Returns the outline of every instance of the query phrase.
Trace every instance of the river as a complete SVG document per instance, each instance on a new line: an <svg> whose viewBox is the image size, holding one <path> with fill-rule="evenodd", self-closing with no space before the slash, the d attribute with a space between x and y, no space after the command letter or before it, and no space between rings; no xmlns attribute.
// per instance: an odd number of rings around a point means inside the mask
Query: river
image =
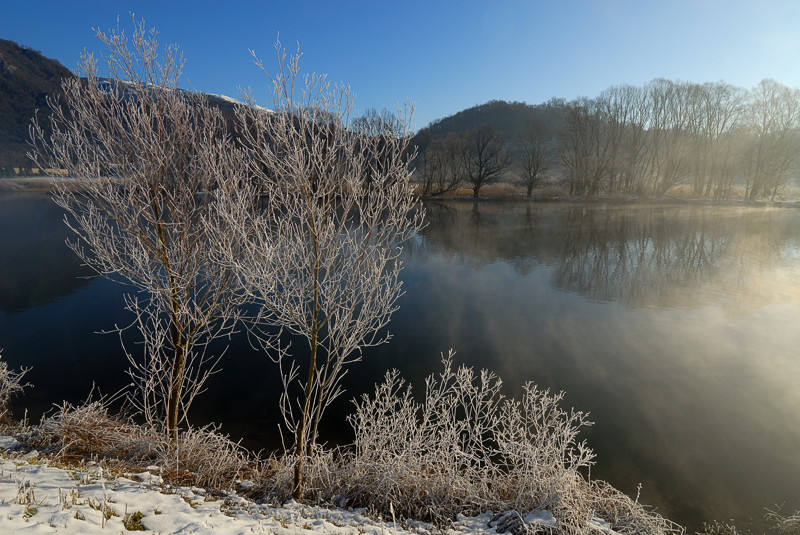
<svg viewBox="0 0 800 535"><path fill-rule="evenodd" d="M507 395L516 395L526 380L566 394L564 404L589 413L594 425L581 434L598 456L589 476L605 480L634 497L641 483L640 500L694 532L708 519L735 520L742 526L761 530L764 510L785 502L788 513L800 506L800 259L800 209L672 204L479 202L453 201L427 204L427 227L404 248L404 295L389 327L394 339L387 345L365 351L363 361L353 365L346 381L347 395L327 414L326 440L346 441L349 433L345 418L351 397L372 390L388 368L396 368L420 391L425 376L440 370L439 354L454 348L457 363L494 370L505 382ZM97 333L131 321L122 308L123 286L90 276L63 242L69 236L60 211L45 194L5 193L0 194L0 339L4 360L14 367L32 366L28 379L36 386L14 404L15 416L26 409L33 419L62 400L81 401L95 385L106 394L127 385L126 361L117 336ZM218 422L223 430L252 448L277 447L279 383L275 366L239 337L233 340L208 390L193 406L192 423Z"/></svg>

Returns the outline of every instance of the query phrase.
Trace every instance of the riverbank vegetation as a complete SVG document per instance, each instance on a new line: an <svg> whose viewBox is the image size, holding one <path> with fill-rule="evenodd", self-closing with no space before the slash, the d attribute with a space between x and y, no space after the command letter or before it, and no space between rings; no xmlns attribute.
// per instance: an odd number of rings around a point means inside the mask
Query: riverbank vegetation
<svg viewBox="0 0 800 535"><path fill-rule="evenodd" d="M356 437L352 444L332 448L316 445L307 458L304 499L307 503L365 510L377 517L426 522L443 529L459 517L491 516L484 528L519 534L542 530L553 533L679 533L681 528L602 481L590 481L583 472L593 463L593 451L577 438L582 426L591 425L585 413L561 409L562 394L552 394L528 383L521 400L506 399L501 393L501 380L486 370L476 374L470 367L454 367L452 353L442 360L443 372L427 378L421 401L416 401L396 371L387 372L384 383L358 401L349 420ZM7 423L2 432L17 437L13 450L4 453L13 456L36 450L37 461L72 468L93 459L113 473L135 473L156 468L163 485L227 490L232 489L257 502L283 503L295 492L294 475L296 459L291 451L255 456L210 427L183 429L176 443L147 425L138 424L134 415L111 414L108 399L104 398L75 406L63 404L37 425ZM13 391L20 391L19 373L0 376Z"/></svg>

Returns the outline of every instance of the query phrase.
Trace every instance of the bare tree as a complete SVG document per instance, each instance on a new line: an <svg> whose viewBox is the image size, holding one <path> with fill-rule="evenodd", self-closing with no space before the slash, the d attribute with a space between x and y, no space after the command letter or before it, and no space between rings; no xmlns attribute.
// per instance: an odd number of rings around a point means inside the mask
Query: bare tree
<svg viewBox="0 0 800 535"><path fill-rule="evenodd" d="M611 161L610 138L608 134L605 111L597 99L581 98L569 103L566 107L565 125L560 134L560 159L566 165L570 181L570 194L598 194L611 171Z"/></svg>
<svg viewBox="0 0 800 535"><path fill-rule="evenodd" d="M423 211L415 209L415 201L409 181L408 128L409 110L399 111L392 130L369 127L384 122L363 121L357 130L349 127L354 109L348 87L332 85L325 76L308 76L298 82L298 55L289 57L278 42L279 71L271 77L275 113L266 113L253 106L241 108L242 142L255 157L254 169L264 200L261 209L254 212L246 199L237 212L225 209L242 245L242 255L228 243L220 243L220 250L238 270L242 284L261 307L259 326L284 330L305 340L308 346L307 374L303 380L294 361L288 364L287 352L270 350L282 369L285 389L281 404L287 427L295 439L294 497L303 498L305 465L314 452L318 425L327 406L342 392L341 381L347 365L360 359L362 348L387 342L389 335L385 330L402 292L399 275L402 265L399 259L402 244L422 226ZM302 391L296 398L289 391L297 379Z"/></svg>
<svg viewBox="0 0 800 535"><path fill-rule="evenodd" d="M403 126L394 113L384 108L380 112L373 107L356 116L352 121L351 128L352 130L365 133L380 133L390 135L399 130L402 130Z"/></svg>
<svg viewBox="0 0 800 535"><path fill-rule="evenodd" d="M533 189L538 186L550 166L550 156L551 136L542 122L537 120L531 120L519 136L515 157L516 163L516 172L526 188L526 196L531 197Z"/></svg>
<svg viewBox="0 0 800 535"><path fill-rule="evenodd" d="M465 139L452 131L445 138L435 138L422 155L422 195L429 196L439 196L454 191L463 183L465 175L464 161L462 157Z"/></svg>
<svg viewBox="0 0 800 535"><path fill-rule="evenodd" d="M494 132L487 124L482 126L467 133L462 153L466 178L472 187L474 198L478 198L481 187L496 181L500 175L510 164L511 154L505 147L502 133Z"/></svg>
<svg viewBox="0 0 800 535"><path fill-rule="evenodd" d="M797 154L800 147L800 90L787 87L771 79L765 79L751 92L751 99L746 114L746 122L750 139L745 155L745 167L747 183L747 197L750 201L771 193L774 198L779 187L784 184L797 160Z"/></svg>
<svg viewBox="0 0 800 535"><path fill-rule="evenodd" d="M689 171L689 158L690 136L687 129L689 121L689 106L691 97L690 84L662 79L656 79L648 84L648 96L652 109L650 131L652 166L654 177L653 194L664 195L669 189L687 178Z"/></svg>
<svg viewBox="0 0 800 535"><path fill-rule="evenodd" d="M65 107L52 100L52 136L47 136L37 120L31 130L35 150L30 155L42 169L63 169L68 176L85 181L85 188L77 195L59 180L56 202L70 214L66 222L79 238L69 244L78 256L100 275L131 285L134 290L125 300L144 339L144 360L129 355L131 373L139 390L135 402L154 426L165 424L173 444L177 441L179 425L186 421L188 408L218 359L207 353L208 342L226 332L237 317L235 278L230 270L212 262L211 237L217 231L209 223L215 201L244 185L245 155L230 144L222 114L199 95L178 89L183 60L173 45L161 49L156 40L157 32L135 22L131 41L119 27L110 33L96 32L109 50L107 61L110 79L99 79L96 60L90 55L81 56L80 69L86 80L77 77L64 81Z"/></svg>

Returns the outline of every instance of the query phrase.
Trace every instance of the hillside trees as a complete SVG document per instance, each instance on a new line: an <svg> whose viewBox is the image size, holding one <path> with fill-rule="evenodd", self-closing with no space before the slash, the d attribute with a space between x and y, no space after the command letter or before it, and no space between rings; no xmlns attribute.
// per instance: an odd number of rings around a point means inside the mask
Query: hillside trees
<svg viewBox="0 0 800 535"><path fill-rule="evenodd" d="M657 79L643 87L619 86L609 88L594 99L583 98L567 103L565 124L559 135L562 170L568 180L572 194L618 193L663 195L673 186L683 183L691 184L695 195L713 195L716 200L728 195L735 180L746 180L748 198L754 199L772 192L787 181L796 168L794 155L798 146L797 107L800 102L796 93L772 81L765 81L751 94L725 83L694 84Z"/></svg>
<svg viewBox="0 0 800 535"><path fill-rule="evenodd" d="M465 141L463 137L451 131L443 138L435 138L420 157L422 163L418 167L422 177L421 190L421 196L439 196L456 190L465 181L465 167L462 155L465 148Z"/></svg>
<svg viewBox="0 0 800 535"><path fill-rule="evenodd" d="M741 132L740 119L743 113L746 93L732 85L721 82L714 84L694 84L690 87L691 95L688 113L689 153L694 195L698 196L715 191L719 196L729 184L733 174L731 152L734 146L732 133Z"/></svg>
<svg viewBox="0 0 800 535"><path fill-rule="evenodd" d="M584 97L568 102L556 98L541 106L514 106L515 112L534 118L547 117L549 122L540 121L546 134L557 139L558 158L547 174L568 183L572 195L618 194L662 196L679 183L690 186L693 195L723 199L733 194L735 184L743 185L747 199L753 200L766 196L776 197L782 186L800 175L796 155L800 149L800 90L788 88L772 80L764 80L750 92L723 82L699 84L658 78L642 86L623 85L610 87L594 98ZM437 122L420 132L419 139L425 142L420 155L423 195L433 195L433 185L440 181L437 146L443 139L441 131L467 139L467 125L479 118L493 124L512 124L502 120L511 108L494 101ZM532 143L521 141L523 131L515 124L513 142L506 145L516 160L515 174L521 177L528 194Z"/></svg>
<svg viewBox="0 0 800 535"><path fill-rule="evenodd" d="M533 189L538 186L544 175L549 169L551 164L550 160L551 142L549 133L544 125L539 121L532 120L528 124L518 140L516 151L516 171L526 189L526 196L531 197Z"/></svg>
<svg viewBox="0 0 800 535"><path fill-rule="evenodd" d="M135 23L130 41L119 28L107 34L98 31L98 36L107 46L110 81L100 83L96 60L88 54L81 58L80 68L86 80L74 78L63 81L64 101L50 100L52 137L37 119L31 131L35 145L32 156L41 168L64 169L69 176L85 180L86 187L79 196L61 183L55 201L68 212L67 223L79 238L69 246L89 266L99 274L133 287L125 302L142 337L143 357L130 356L131 374L139 391L134 401L154 427L165 430L175 445L179 426L187 420L187 411L217 359L207 353L208 343L226 333L239 315L236 280L231 270L213 261L212 236L221 230L214 226L214 206L222 197L242 193L248 186L245 177L247 156L231 144L222 114L201 96L178 89L183 60L174 47L159 48L156 31L147 31L142 23Z"/></svg>
<svg viewBox="0 0 800 535"><path fill-rule="evenodd" d="M46 97L61 95L61 80L75 77L69 70L56 61L42 56L40 52L8 40L0 39L0 168L26 168L26 175L30 162L26 157L29 123L36 110L41 109L44 114L47 108Z"/></svg>
<svg viewBox="0 0 800 535"><path fill-rule="evenodd" d="M495 182L510 163L511 153L504 145L503 135L491 129L486 124L467 133L465 137L461 152L466 180L473 189L473 197L477 199L481 188L485 185Z"/></svg>
<svg viewBox="0 0 800 535"><path fill-rule="evenodd" d="M229 199L233 205L218 212L226 216L230 228L217 245L222 264L230 265L237 273L238 280L261 311L256 321L265 331L266 348L284 373L283 415L288 429L294 436L294 497L302 498L309 459L314 455L318 425L326 408L342 392L341 383L347 365L360 359L362 348L383 343L390 338L385 330L402 292L399 274L403 264L399 260L402 244L421 228L423 212L414 208L415 199L410 188L408 108L391 121L351 119L355 113L348 87L332 85L325 76L308 76L299 81L298 55L288 58L278 42L279 69L272 80L273 113L266 113L254 105L240 108L241 143L254 158L250 169L264 200L256 210L247 198ZM284 347L277 349L269 337L270 329L283 330L305 341L305 378Z"/></svg>

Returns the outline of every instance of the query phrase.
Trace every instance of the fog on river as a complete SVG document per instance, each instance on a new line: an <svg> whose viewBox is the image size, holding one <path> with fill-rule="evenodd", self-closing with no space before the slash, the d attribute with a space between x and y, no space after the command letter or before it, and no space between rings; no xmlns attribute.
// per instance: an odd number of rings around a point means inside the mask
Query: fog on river
<svg viewBox="0 0 800 535"><path fill-rule="evenodd" d="M395 367L420 390L425 375L439 371L439 353L455 348L457 361L497 372L513 396L525 380L566 393L565 403L590 413L595 424L583 435L598 455L590 477L604 479L634 497L641 482L641 500L695 532L706 519L752 521L759 527L766 507L782 503L794 511L800 498L800 357L800 209L674 204L532 203L450 201L426 204L428 226L404 249L404 295L389 327L392 343L364 352L364 361L353 366L346 380L348 398L371 390L387 369ZM37 386L16 403L16 411L28 408L33 416L64 399L81 401L95 383L106 393L126 385L127 364L116 336L92 334L131 321L122 310L122 287L104 280L76 278L88 274L62 242L68 235L58 208L43 194L3 194L0 198L0 338L4 358L11 366L33 365L29 378ZM253 448L276 446L278 384L275 365L235 338L206 394L194 406L193 423L220 422L226 431ZM343 399L327 416L326 439L346 441L348 401Z"/></svg>

